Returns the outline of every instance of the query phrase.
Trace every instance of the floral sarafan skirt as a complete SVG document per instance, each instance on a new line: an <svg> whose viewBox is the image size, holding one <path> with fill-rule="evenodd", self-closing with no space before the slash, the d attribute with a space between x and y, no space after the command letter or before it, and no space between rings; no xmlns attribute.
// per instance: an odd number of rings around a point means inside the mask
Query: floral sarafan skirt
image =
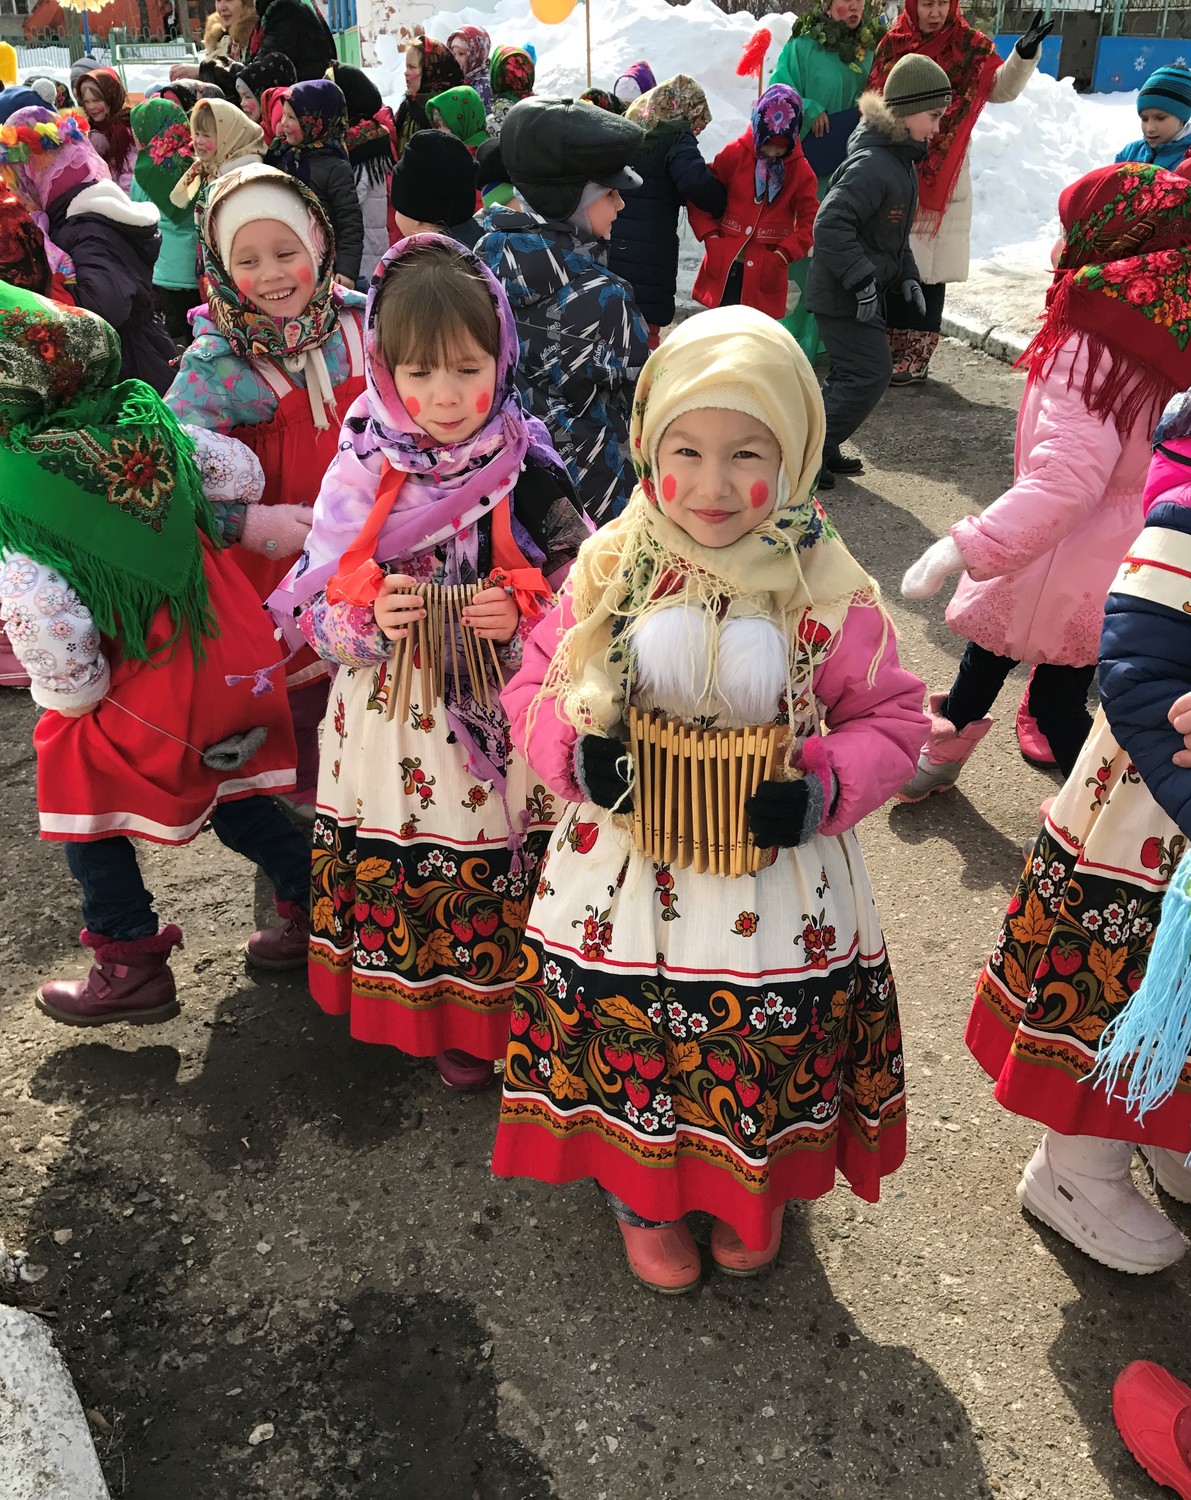
<svg viewBox="0 0 1191 1500"><path fill-rule="evenodd" d="M1054 803L1021 878L992 953L980 977L966 1033L969 1050L995 1081L995 1098L1009 1110L1067 1134L1093 1135L1186 1151L1191 1134L1191 1061L1172 1097L1139 1121L1090 1078L1101 1034L1140 985L1160 917L1163 894L1186 847L1186 839L1154 801L1125 752L1117 745L1101 708L1080 759Z"/></svg>
<svg viewBox="0 0 1191 1500"><path fill-rule="evenodd" d="M751 1246L767 1244L773 1211L789 1198L815 1198L832 1189L838 1168L858 1195L875 1202L882 1177L898 1168L905 1156L903 1064L895 989L862 855L854 835L815 839L799 850L783 850L759 874L733 879L657 863L637 853L622 822L583 804L565 814L542 868L526 933L524 970L516 986L494 1170L559 1184L591 1176L646 1218L661 1222L700 1208L728 1221Z"/></svg>
<svg viewBox="0 0 1191 1500"><path fill-rule="evenodd" d="M387 667L340 669L332 690L324 733L314 834L309 979L313 998L328 1013L349 1015L352 1035L423 1057L452 1048L495 1060L504 1056L527 911L558 802L515 754L510 758L505 798L467 771L462 747L452 738L442 705L426 712L413 702L407 721L386 721ZM510 815L524 841L510 840Z"/></svg>

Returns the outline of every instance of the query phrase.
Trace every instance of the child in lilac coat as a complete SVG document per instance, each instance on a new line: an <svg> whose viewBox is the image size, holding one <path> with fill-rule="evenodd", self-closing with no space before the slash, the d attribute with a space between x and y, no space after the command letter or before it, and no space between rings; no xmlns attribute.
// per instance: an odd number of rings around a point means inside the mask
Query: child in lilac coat
<svg viewBox="0 0 1191 1500"><path fill-rule="evenodd" d="M567 806L537 885L514 1002L494 1171L559 1184L594 1176L615 1215L633 1273L658 1292L689 1292L701 1278L700 1256L683 1216L694 1209L714 1214L711 1259L728 1275L755 1275L779 1253L784 1202L830 1192L838 1169L858 1195L872 1202L906 1150L902 1061L895 988L854 826L900 785L922 731L921 682L899 665L893 630L871 579L849 554L811 494L822 459L824 408L810 365L784 328L756 310L734 306L691 318L648 361L638 386L631 435L639 484L626 510L583 547L559 606L529 637L521 670L504 693L515 745ZM632 830L643 795L624 744L633 710L652 710L691 727L774 729L781 750L751 796L739 794L756 849L756 873L736 878L644 853ZM708 801L711 845L725 835Z"/></svg>

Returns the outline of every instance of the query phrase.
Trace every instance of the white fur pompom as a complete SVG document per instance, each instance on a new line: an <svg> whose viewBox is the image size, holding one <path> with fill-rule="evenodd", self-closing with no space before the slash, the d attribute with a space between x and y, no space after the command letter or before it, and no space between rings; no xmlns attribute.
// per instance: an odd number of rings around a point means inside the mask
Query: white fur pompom
<svg viewBox="0 0 1191 1500"><path fill-rule="evenodd" d="M766 724L775 717L781 696L788 682L787 641L774 623L763 618L730 618L722 627L719 644L718 689L731 719L740 724Z"/></svg>
<svg viewBox="0 0 1191 1500"><path fill-rule="evenodd" d="M704 694L709 674L709 661L717 622L705 609L674 605L656 610L641 620L633 630L633 644L636 651L639 685L649 699L681 717L694 717L707 711Z"/></svg>

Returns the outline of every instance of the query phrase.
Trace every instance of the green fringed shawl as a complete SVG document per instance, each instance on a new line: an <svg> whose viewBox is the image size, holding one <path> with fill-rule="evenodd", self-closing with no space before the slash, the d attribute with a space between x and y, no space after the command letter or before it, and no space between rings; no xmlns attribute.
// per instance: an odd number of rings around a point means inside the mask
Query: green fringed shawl
<svg viewBox="0 0 1191 1500"><path fill-rule="evenodd" d="M197 660L203 656L202 639L218 634L206 590L201 532L214 539L219 534L203 492L193 446L158 395L142 381L116 382L120 360L119 338L103 320L80 309L65 308L0 281L0 551L21 552L59 571L78 594L101 632L117 639L127 657L149 661L148 630L162 603L168 604L175 628L167 647L171 657L184 630Z"/></svg>

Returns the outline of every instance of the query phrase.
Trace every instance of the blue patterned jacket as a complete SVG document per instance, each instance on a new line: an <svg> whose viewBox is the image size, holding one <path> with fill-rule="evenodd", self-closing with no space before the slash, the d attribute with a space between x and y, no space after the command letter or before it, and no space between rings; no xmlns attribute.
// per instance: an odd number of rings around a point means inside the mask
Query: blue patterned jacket
<svg viewBox="0 0 1191 1500"><path fill-rule="evenodd" d="M581 241L569 224L543 219L529 210L492 209L475 252L502 282L516 318L521 347L518 384L526 409L547 425L587 514L598 527L624 509L635 482L629 451L629 427L634 386L648 356L648 330L627 284L601 264L602 247Z"/></svg>

